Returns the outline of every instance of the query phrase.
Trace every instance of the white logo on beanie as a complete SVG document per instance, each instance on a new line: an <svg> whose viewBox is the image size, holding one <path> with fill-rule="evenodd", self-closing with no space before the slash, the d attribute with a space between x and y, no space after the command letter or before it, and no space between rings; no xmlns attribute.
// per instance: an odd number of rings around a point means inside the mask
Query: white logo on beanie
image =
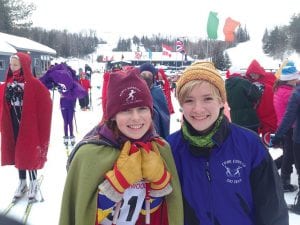
<svg viewBox="0 0 300 225"><path fill-rule="evenodd" d="M129 101L133 101L135 98L134 94L137 92L133 89L131 89L129 93L127 98L126 99L127 103Z"/></svg>
<svg viewBox="0 0 300 225"><path fill-rule="evenodd" d="M143 92L138 88L133 86L130 87L128 87L122 90L119 96L123 99L124 105L136 103L143 101L143 99L138 99L139 93Z"/></svg>

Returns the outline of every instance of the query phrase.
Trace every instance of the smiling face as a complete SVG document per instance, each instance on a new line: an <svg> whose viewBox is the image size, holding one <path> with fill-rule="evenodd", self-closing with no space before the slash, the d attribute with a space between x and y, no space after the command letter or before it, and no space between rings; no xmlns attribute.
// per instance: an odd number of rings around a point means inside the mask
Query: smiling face
<svg viewBox="0 0 300 225"><path fill-rule="evenodd" d="M12 57L10 60L10 68L12 72L16 71L20 69L21 69L21 64L19 60L20 59L15 58L17 57Z"/></svg>
<svg viewBox="0 0 300 225"><path fill-rule="evenodd" d="M116 123L118 127L118 128L123 134L129 138L137 140L144 136L145 133L149 130L152 123L151 111L149 107L135 107L137 108L132 108L124 111L118 112L115 117Z"/></svg>
<svg viewBox="0 0 300 225"><path fill-rule="evenodd" d="M204 131L211 127L218 117L221 109L224 105L222 102L217 88L205 81L201 81L191 86L191 90L186 92L186 95L182 99L181 104L183 111L184 117L195 130L200 131Z"/></svg>

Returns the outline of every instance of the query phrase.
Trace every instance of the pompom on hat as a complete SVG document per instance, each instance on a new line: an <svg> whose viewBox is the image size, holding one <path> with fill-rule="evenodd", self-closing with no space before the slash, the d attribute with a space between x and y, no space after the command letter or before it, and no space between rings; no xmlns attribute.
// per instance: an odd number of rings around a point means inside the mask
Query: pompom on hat
<svg viewBox="0 0 300 225"><path fill-rule="evenodd" d="M182 87L187 83L194 80L204 80L210 83L216 87L219 90L221 98L224 104L226 101L226 96L225 83L219 72L216 69L213 63L211 62L196 62L190 66L185 69L177 82L177 87L176 91L178 97Z"/></svg>
<svg viewBox="0 0 300 225"><path fill-rule="evenodd" d="M110 73L107 90L107 95L106 116L105 120L108 120L114 117L118 112L126 110L137 107L143 107L145 106L150 108L151 112L153 111L153 103L151 94L149 89L146 83L140 76L140 71L138 69L134 69L124 72L118 71Z"/></svg>
<svg viewBox="0 0 300 225"><path fill-rule="evenodd" d="M282 69L281 74L279 79L283 81L287 81L297 79L299 79L300 75L299 71L297 70L295 65L293 61L288 61L284 67Z"/></svg>

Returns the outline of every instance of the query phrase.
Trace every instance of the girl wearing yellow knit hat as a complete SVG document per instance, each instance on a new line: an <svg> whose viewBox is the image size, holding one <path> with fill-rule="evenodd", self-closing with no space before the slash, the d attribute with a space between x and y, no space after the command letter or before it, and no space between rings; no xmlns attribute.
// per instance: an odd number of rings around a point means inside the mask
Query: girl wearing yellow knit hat
<svg viewBox="0 0 300 225"><path fill-rule="evenodd" d="M180 130L167 137L172 150L181 184L184 203L184 213L185 225L214 224L231 225L234 217L234 224L264 225L288 225L288 214L278 174L271 157L258 135L250 130L229 122L223 112L226 96L224 81L211 62L193 64L185 70L177 83L177 97L183 112L183 122Z"/></svg>

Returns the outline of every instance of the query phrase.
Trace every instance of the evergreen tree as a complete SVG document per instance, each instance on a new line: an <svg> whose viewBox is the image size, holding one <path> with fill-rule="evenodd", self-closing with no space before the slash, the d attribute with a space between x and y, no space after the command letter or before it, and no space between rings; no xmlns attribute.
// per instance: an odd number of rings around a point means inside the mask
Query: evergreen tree
<svg viewBox="0 0 300 225"><path fill-rule="evenodd" d="M297 53L300 53L300 14L296 15L294 15L291 20L289 28L291 36L291 44L292 48L296 50Z"/></svg>
<svg viewBox="0 0 300 225"><path fill-rule="evenodd" d="M0 31L2 32L9 33L13 33L15 29L24 28L30 28L32 24L32 22L30 18L32 14L32 13L35 9L35 5L32 3L25 3L24 1L20 0L0 0Z"/></svg>

